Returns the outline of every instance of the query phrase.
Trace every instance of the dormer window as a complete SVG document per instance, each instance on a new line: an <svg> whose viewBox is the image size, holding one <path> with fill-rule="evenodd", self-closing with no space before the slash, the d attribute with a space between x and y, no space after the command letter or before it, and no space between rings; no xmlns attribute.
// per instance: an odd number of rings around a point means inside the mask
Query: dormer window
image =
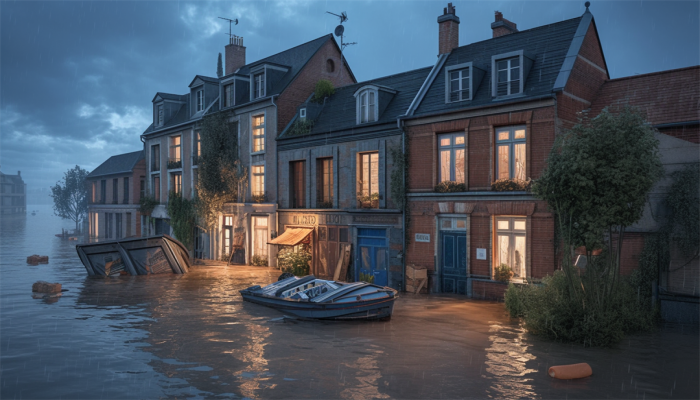
<svg viewBox="0 0 700 400"><path fill-rule="evenodd" d="M305 119L306 117L306 108L301 108L299 114L300 118Z"/></svg>
<svg viewBox="0 0 700 400"><path fill-rule="evenodd" d="M492 57L492 97L503 97L524 94L524 81L533 62L528 56L524 55L522 50L498 55Z"/></svg>
<svg viewBox="0 0 700 400"><path fill-rule="evenodd" d="M164 123L164 107L162 104L157 106L157 116L158 126L162 126Z"/></svg>
<svg viewBox="0 0 700 400"><path fill-rule="evenodd" d="M201 89L196 92L196 111L199 112L204 110L204 91L205 90Z"/></svg>
<svg viewBox="0 0 700 400"><path fill-rule="evenodd" d="M229 107L233 105L233 84L229 84L224 86L224 107Z"/></svg>
<svg viewBox="0 0 700 400"><path fill-rule="evenodd" d="M471 100L473 91L474 82L472 63L467 63L446 67L445 72L446 87L445 102L447 103Z"/></svg>
<svg viewBox="0 0 700 400"><path fill-rule="evenodd" d="M253 94L254 98L260 98L264 96L265 94L265 76L264 72L253 75L255 76L254 77L254 87Z"/></svg>
<svg viewBox="0 0 700 400"><path fill-rule="evenodd" d="M360 90L355 95L356 99L357 119L358 124L362 123L375 122L378 114L377 109L377 90L373 87Z"/></svg>

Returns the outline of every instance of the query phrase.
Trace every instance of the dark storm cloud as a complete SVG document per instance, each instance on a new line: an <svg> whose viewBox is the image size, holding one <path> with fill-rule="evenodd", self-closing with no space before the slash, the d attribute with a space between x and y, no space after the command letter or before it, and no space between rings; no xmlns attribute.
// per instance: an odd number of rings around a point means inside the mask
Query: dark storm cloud
<svg viewBox="0 0 700 400"><path fill-rule="evenodd" d="M76 164L91 170L112 155L140 149L139 135L151 124L151 100L157 91L184 94L195 74L215 76L217 54L223 51L229 26L217 16L240 19L233 32L245 38L249 63L331 32L338 20L324 11L346 11L351 19L346 24L346 41L359 43L346 49L346 56L358 80L365 80L434 64L437 53L437 18L448 1L380 2L287 1L243 2L4 2L0 4L0 164L6 174L20 170L29 187L47 187L57 181L68 168ZM612 78L699 64L698 21L698 2L593 2L592 9ZM582 2L454 2L460 21L460 41L462 45L490 38L494 10L499 10L522 30L580 16L585 10Z"/></svg>

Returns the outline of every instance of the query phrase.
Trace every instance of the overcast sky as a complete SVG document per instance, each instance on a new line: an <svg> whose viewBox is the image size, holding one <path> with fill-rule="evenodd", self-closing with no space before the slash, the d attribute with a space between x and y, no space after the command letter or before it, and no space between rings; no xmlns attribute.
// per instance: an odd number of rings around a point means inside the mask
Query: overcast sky
<svg viewBox="0 0 700 400"><path fill-rule="evenodd" d="M0 167L4 173L16 174L19 169L30 190L55 184L67 169L77 164L90 171L112 155L143 149L139 137L151 122L151 101L157 91L184 94L196 74L216 76L217 57L227 43L228 23L216 17L238 18L240 22L232 32L244 37L248 63L332 32L339 21L325 11L347 12L349 19L345 24L346 42L358 42L344 52L357 79L361 81L435 64L438 48L438 25L436 21L448 1L302 1L140 2L71 1L67 2L0 1ZM593 1L590 9L594 16L611 78L685 67L700 64L700 2ZM490 38L496 9L523 30L580 16L585 10L584 1L453 1L460 20L460 46Z"/></svg>

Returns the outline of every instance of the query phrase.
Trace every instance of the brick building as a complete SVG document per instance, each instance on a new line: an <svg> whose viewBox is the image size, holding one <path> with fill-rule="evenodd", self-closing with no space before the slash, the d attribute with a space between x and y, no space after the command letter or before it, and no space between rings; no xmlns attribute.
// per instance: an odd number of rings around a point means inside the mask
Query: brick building
<svg viewBox="0 0 700 400"><path fill-rule="evenodd" d="M139 202L145 188L146 169L143 151L139 151L112 156L92 171L86 178L88 194L88 220L90 240L109 240L141 236L141 216L139 212Z"/></svg>
<svg viewBox="0 0 700 400"><path fill-rule="evenodd" d="M0 215L26 214L26 185L21 177L21 173L19 170L16 175L11 175L0 172Z"/></svg>

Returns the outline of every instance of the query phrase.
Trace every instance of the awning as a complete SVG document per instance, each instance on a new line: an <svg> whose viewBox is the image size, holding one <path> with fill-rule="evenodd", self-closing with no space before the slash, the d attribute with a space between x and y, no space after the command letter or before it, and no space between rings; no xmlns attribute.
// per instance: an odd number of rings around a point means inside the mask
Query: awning
<svg viewBox="0 0 700 400"><path fill-rule="evenodd" d="M293 246L297 245L303 241L313 230L313 228L289 228L282 234L268 243L271 244Z"/></svg>

